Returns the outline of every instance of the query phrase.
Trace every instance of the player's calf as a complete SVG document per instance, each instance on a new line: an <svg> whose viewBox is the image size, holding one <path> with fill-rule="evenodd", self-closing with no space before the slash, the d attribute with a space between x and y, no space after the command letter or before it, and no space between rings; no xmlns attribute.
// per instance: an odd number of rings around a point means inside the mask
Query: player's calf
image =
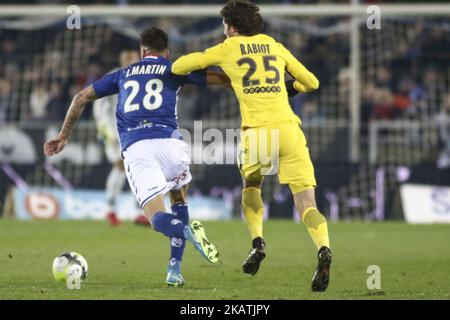
<svg viewBox="0 0 450 320"><path fill-rule="evenodd" d="M181 239L190 241L194 246L202 255L205 259L212 263L218 262L218 252L216 248L207 238L202 224L198 221L194 221L188 226L175 216L169 213L160 211L153 214L153 210L159 207L154 204L156 203L149 204L154 200L152 200L143 207L148 217L154 230L162 233L171 239ZM159 196L162 200L162 196Z"/></svg>

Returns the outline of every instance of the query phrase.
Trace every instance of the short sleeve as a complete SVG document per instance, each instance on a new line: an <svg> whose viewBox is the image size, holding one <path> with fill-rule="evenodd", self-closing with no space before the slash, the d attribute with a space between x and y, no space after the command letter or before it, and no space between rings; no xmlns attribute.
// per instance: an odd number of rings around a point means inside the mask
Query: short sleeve
<svg viewBox="0 0 450 320"><path fill-rule="evenodd" d="M118 70L118 71L104 75L102 78L98 80L93 83L93 87L95 91L98 98L115 94L119 92L119 81L121 70Z"/></svg>

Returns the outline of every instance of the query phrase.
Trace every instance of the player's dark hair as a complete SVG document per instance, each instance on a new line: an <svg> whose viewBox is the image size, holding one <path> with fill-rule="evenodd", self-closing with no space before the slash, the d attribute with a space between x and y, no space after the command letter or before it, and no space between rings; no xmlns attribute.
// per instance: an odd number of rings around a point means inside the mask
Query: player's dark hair
<svg viewBox="0 0 450 320"><path fill-rule="evenodd" d="M140 45L148 49L156 51L161 52L168 48L168 36L166 32L159 28L153 26L146 29L140 34Z"/></svg>
<svg viewBox="0 0 450 320"><path fill-rule="evenodd" d="M254 3L249 1L243 0L229 0L222 9L220 13L225 23L237 29L238 33L242 35L249 36L255 35L261 32L263 27L263 20L259 12L259 7Z"/></svg>

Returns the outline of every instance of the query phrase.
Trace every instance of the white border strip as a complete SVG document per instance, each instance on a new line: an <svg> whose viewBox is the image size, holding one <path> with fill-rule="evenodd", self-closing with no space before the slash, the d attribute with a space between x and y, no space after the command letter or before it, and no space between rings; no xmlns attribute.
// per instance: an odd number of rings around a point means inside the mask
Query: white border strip
<svg viewBox="0 0 450 320"><path fill-rule="evenodd" d="M89 5L80 5L83 16L131 16L135 17L156 16L162 16L166 17L175 16L193 17L204 16L219 16L222 5L131 5L127 6ZM335 5L264 5L260 6L262 14L268 16L333 16L366 15L367 5L357 5L337 4ZM435 16L450 15L450 5L446 4L421 3L419 4L410 4L394 5L390 4L380 5L381 11L383 15L403 16L410 15L418 15L422 16L427 15ZM66 10L69 6L57 5L0 5L0 16L59 16L57 17L67 16Z"/></svg>

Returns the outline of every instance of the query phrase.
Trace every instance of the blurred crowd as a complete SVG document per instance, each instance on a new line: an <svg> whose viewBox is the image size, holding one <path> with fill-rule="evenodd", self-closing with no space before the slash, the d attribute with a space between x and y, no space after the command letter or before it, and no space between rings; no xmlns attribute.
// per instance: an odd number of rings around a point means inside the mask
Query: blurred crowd
<svg viewBox="0 0 450 320"><path fill-rule="evenodd" d="M450 116L450 34L448 30L450 21L440 24L427 25L422 21L403 21L403 26L396 29L396 22L389 21L383 22L385 28L378 31L364 30L361 34L362 39L361 62L361 121L364 128L370 120L422 119L428 120L432 118L440 117L444 114ZM349 43L348 34L338 34L321 38L313 37L295 40L302 37L301 33L288 37L288 46L293 52L297 51L300 58L318 77L322 83L320 93L300 96L293 101L295 108L302 118L311 120L344 116L349 112L352 71L349 67ZM383 35L396 33L394 42Z"/></svg>
<svg viewBox="0 0 450 320"><path fill-rule="evenodd" d="M1 36L0 49L0 121L19 122L40 120L51 121L63 119L70 99L75 93L102 76L108 70L103 68L99 52L100 48L93 47L82 40L72 43L74 52L67 55L67 50L52 49L48 50L46 46L57 47L55 43L57 36L50 32L45 36L46 32L36 33L13 31L0 31ZM39 38L46 38L45 42Z"/></svg>
<svg viewBox="0 0 450 320"><path fill-rule="evenodd" d="M435 24L427 27L419 20L417 23L411 24L407 31L407 35L390 52L391 57L384 66L377 68L372 72L368 70L364 84L363 93L363 120L366 121L372 117L379 119L390 119L405 118L416 119L433 116L442 112L449 112L447 103L450 92L449 74L450 62L450 36L446 28L438 29ZM448 27L448 20L446 26Z"/></svg>
<svg viewBox="0 0 450 320"><path fill-rule="evenodd" d="M72 31L50 29L35 31L0 30L0 123L42 120L62 120L72 96L78 91L117 66L120 48L126 46L138 49L138 42L113 31L108 26L83 28L83 35L75 40L70 39ZM401 42L368 47L362 44L361 122L365 124L373 119L418 119L450 112L449 99L450 37L445 28L428 27L423 23L415 23L402 38ZM321 80L321 89L318 93L297 96L292 102L295 110L304 120L347 118L349 107L351 73L349 67L349 36L347 32L334 33L324 36L311 35L305 32L283 32L272 26L268 21L267 30L287 46ZM172 59L186 52L201 50L224 40L219 19L201 19L197 21L175 23L170 19L154 19L152 23L160 26L170 33ZM230 100L228 93L221 90L208 90L200 95L200 90L188 89L184 95L182 116L190 119L209 118L232 116L239 117L239 112L227 110L224 114L211 109L210 101ZM318 26L326 24L325 19L310 18L302 22ZM391 32L383 29L378 31L362 31L363 42L374 36L372 32ZM206 36L195 37L213 29L219 30ZM91 116L87 111L82 117L88 120ZM65 46L63 41L70 42L70 46Z"/></svg>

